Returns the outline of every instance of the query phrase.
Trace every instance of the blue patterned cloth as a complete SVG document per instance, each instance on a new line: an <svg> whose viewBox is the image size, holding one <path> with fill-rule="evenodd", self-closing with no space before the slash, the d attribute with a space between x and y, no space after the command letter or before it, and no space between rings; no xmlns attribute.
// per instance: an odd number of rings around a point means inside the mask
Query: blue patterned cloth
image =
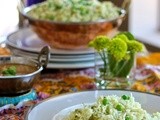
<svg viewBox="0 0 160 120"><path fill-rule="evenodd" d="M30 91L30 92L23 95L11 97L0 97L0 107L8 104L14 104L15 105L19 103L20 102L32 100L35 100L37 97L37 95L35 91L33 90Z"/></svg>

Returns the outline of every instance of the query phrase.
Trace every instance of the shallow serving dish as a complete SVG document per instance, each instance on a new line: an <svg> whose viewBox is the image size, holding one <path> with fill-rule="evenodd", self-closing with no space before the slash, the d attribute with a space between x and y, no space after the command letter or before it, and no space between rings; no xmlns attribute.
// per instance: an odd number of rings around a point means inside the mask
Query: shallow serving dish
<svg viewBox="0 0 160 120"><path fill-rule="evenodd" d="M123 21L123 20L126 15L126 11L125 9L121 9L119 13L119 16L114 19L107 20L103 19L93 22L66 22L68 23L62 22L57 22L53 21L36 19L28 15L28 11L29 12L35 8L37 7L37 5L33 5L33 6L22 8L21 7L20 12L27 20L28 18L29 23L32 27L32 28L38 36L52 47L56 48L65 49L83 49L88 47L88 43L96 36L98 35L102 35L113 36L116 32L119 27ZM124 0L124 4L127 1L131 1L129 0ZM128 6L128 3L126 6L125 8L129 7Z"/></svg>
<svg viewBox="0 0 160 120"><path fill-rule="evenodd" d="M69 108L74 109L75 107L79 107L79 103L80 104L93 103L94 103L99 96L104 95L118 95L116 96L128 95L132 94L134 96L135 100L141 104L143 109L147 110L147 112L152 113L156 112L160 112L160 104L156 104L160 101L160 97L159 95L141 92L126 90L115 90L111 89L113 90L101 90L85 91L73 93L66 94L55 97L50 98L43 101L38 104L37 104L31 108L26 116L25 120L52 120L55 115L57 116L57 112L59 116L60 114L65 115ZM60 110L67 110L67 111L61 113ZM74 105L78 105L78 106L76 106ZM72 107L70 106L74 106Z"/></svg>
<svg viewBox="0 0 160 120"><path fill-rule="evenodd" d="M46 54L47 57L44 63L44 59L43 62L41 61L42 57L42 55L39 55L38 60L38 61L30 59L30 58L21 57L13 56L0 56L0 96L14 96L22 94L29 92L32 88L34 83L35 83L37 79L40 74L40 73L46 65L47 65L48 61L49 54ZM13 72L15 72L9 68L11 67L15 67L16 71L16 74L12 75L8 74L8 73L6 74L7 71L5 70L10 70L9 69ZM48 52L48 48L46 47L44 47L41 52L40 54L47 50ZM5 71L5 75L4 76L4 71Z"/></svg>

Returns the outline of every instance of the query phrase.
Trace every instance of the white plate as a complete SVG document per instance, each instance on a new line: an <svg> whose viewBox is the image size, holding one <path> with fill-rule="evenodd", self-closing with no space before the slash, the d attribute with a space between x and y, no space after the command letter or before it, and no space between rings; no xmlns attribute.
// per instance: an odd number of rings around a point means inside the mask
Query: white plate
<svg viewBox="0 0 160 120"><path fill-rule="evenodd" d="M94 67L95 65L95 59L94 54L90 54L78 55L55 55L51 54L51 56L49 60L49 62L47 66L47 68L54 69L74 69L85 68ZM11 50L13 55L19 55L17 56L27 57L33 59L37 59L38 53L32 53L27 51L23 51L16 48L14 48L10 46L8 46ZM104 63L99 58L98 64L101 65Z"/></svg>
<svg viewBox="0 0 160 120"><path fill-rule="evenodd" d="M61 56L52 54L51 53L49 61L53 61L66 62L74 62L89 61L93 61L95 58L94 54L88 54L80 55L74 56L76 55L70 56L71 55L67 56L69 55L65 56L63 56L59 55ZM24 51L17 49L9 47L14 55L16 55L24 57L29 57L35 59L37 59L38 55L38 53L33 53L25 51Z"/></svg>
<svg viewBox="0 0 160 120"><path fill-rule="evenodd" d="M65 62L63 63L72 62L77 62L90 61L94 61L94 57L90 57L76 58L70 58L72 59L66 58L55 58L54 56L50 56L49 62L50 61L55 62L53 61L58 62ZM34 55L30 54L26 53L28 54L20 52L18 51L19 52L15 52L15 56L16 55L24 57L29 57L33 59L37 59L38 57L38 55Z"/></svg>
<svg viewBox="0 0 160 120"><path fill-rule="evenodd" d="M10 46L18 49L27 51L31 52L35 52L38 53L41 49L42 47L48 45L40 39L30 28L23 28L25 29L21 29L11 34L7 37L6 44ZM78 50L65 50L53 48L51 49L51 53L56 54L68 55L75 54L73 55L82 54L93 54L94 52L94 50L89 48L88 49Z"/></svg>
<svg viewBox="0 0 160 120"><path fill-rule="evenodd" d="M53 116L52 120L64 120L64 119L66 116L67 115L71 112L75 110L76 109L83 108L85 104L86 105L91 105L94 103L84 103L86 104L81 103L83 104L79 104L69 107L68 107L64 109L59 112L54 116Z"/></svg>
<svg viewBox="0 0 160 120"><path fill-rule="evenodd" d="M72 69L85 68L94 67L95 65L94 54L93 56L91 55L87 55L86 57L82 57L78 56L80 57L77 56L77 58L75 57L63 57L57 56L55 57L51 55L51 58L49 60L49 64L48 62L47 68L54 69ZM32 59L36 59L37 61L37 58L38 54L32 53L27 52L18 50L19 49L12 49L14 48L11 49L13 54L18 56L27 57ZM101 65L104 63L100 60L102 59L99 59L98 64Z"/></svg>
<svg viewBox="0 0 160 120"><path fill-rule="evenodd" d="M81 62L83 61L79 62L70 62L66 63L65 61L65 63L61 62L54 62L56 61L52 62L52 61L48 63L47 68L63 69L72 69L87 68L94 67L95 66L95 62L93 61L85 61ZM100 59L97 64L102 65L103 63Z"/></svg>
<svg viewBox="0 0 160 120"><path fill-rule="evenodd" d="M160 96L147 93L138 92L121 90L98 90L94 91L88 91L73 93L62 95L57 97L53 97L43 101L40 103L36 105L30 110L26 116L26 120L52 120L53 116L54 116L60 111L71 106L72 106L83 103L91 103L95 102L98 96L103 95L116 95L121 96L125 94L128 95L132 94L135 98L135 100L141 104L143 109L146 109L149 113L158 112L156 111L160 112L160 104L158 104L160 100Z"/></svg>

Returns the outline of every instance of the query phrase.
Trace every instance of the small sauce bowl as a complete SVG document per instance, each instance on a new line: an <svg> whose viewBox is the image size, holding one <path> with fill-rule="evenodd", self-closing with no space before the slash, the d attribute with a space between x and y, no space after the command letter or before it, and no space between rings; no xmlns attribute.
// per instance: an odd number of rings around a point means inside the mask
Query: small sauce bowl
<svg viewBox="0 0 160 120"><path fill-rule="evenodd" d="M30 58L21 57L13 56L0 56L0 96L14 96L24 94L28 92L32 89L33 85L39 77L40 74L42 70L46 67L50 56L49 49L48 47L43 47L38 57L38 61L30 59ZM14 75L4 75L3 73L5 69L9 68L11 67L15 67L16 69L16 74ZM42 56L44 57L45 54L45 59L42 60Z"/></svg>

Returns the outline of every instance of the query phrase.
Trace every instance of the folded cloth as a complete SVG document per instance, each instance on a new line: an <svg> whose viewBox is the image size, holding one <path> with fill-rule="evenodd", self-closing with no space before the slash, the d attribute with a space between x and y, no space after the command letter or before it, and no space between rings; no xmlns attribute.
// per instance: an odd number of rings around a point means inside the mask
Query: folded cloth
<svg viewBox="0 0 160 120"><path fill-rule="evenodd" d="M150 54L143 56L138 57L137 60L137 65L140 66L144 66L149 64L152 65L160 65L160 53L150 53Z"/></svg>
<svg viewBox="0 0 160 120"><path fill-rule="evenodd" d="M146 56L142 56L137 58L137 68L135 76L136 80L136 81L133 86L132 88L138 90L148 92L160 93L160 53L150 53L150 54Z"/></svg>

